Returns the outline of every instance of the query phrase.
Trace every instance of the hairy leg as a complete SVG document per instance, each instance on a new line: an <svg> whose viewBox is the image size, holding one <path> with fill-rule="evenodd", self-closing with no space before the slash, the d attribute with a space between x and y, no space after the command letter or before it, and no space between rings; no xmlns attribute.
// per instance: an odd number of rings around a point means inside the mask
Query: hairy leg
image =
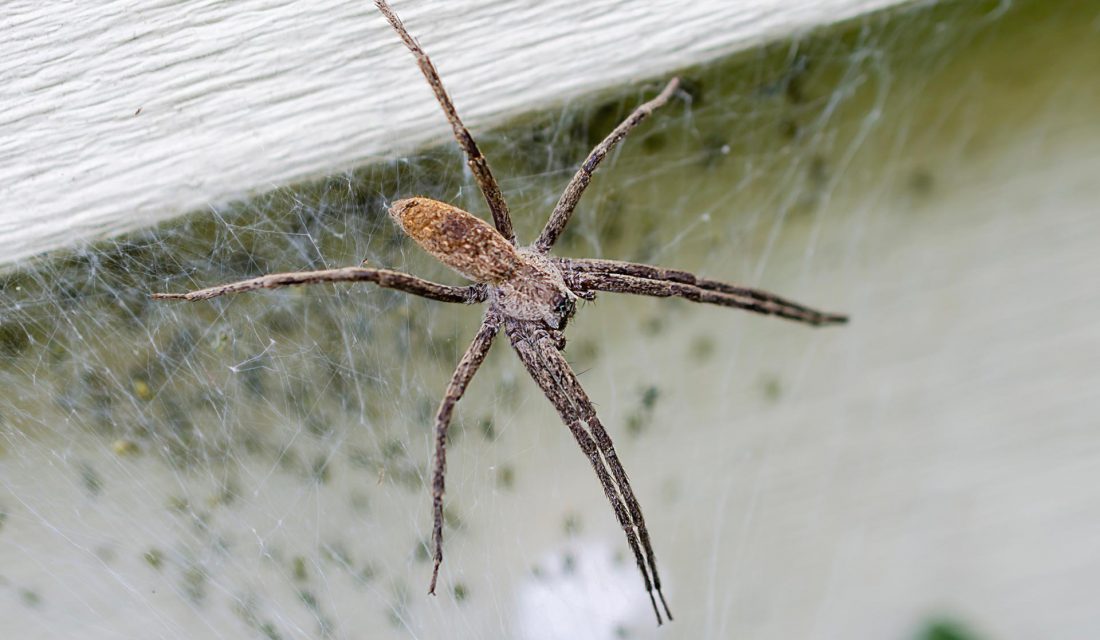
<svg viewBox="0 0 1100 640"><path fill-rule="evenodd" d="M399 290L423 297L444 302L467 303L482 302L486 296L484 287L477 285L459 287L439 284L397 271L359 267L346 267L335 269L271 274L184 293L154 293L151 298L159 300L204 300L228 294L263 289L270 289L288 286L313 284L329 282L348 282L365 281L374 283L382 287Z"/></svg>
<svg viewBox="0 0 1100 640"><path fill-rule="evenodd" d="M436 414L435 427L435 457L432 482L433 512L433 539L434 555L433 570L428 592L434 595L442 556L443 513L443 498L445 487L446 449L446 436L450 423L454 408L463 395L468 385L483 362L499 329L499 320L487 316L455 370Z"/></svg>
<svg viewBox="0 0 1100 640"><path fill-rule="evenodd" d="M567 284L581 292L601 291L663 297L678 297L697 302L744 309L766 315L772 315L816 326L847 323L847 316L822 312L784 299L768 292L717 281L698 278L689 272L663 269L641 264L602 260L561 259Z"/></svg>
<svg viewBox="0 0 1100 640"><path fill-rule="evenodd" d="M566 361L558 350L559 341L543 330L515 323L508 325L509 336L517 353L532 377L555 407L590 461L624 531L641 573L657 619L661 624L661 616L654 597L654 590L660 599L668 619L673 619L661 590L661 585L649 536L640 508L609 436L598 419L593 405ZM580 426L581 421L587 424L591 433L584 431Z"/></svg>
<svg viewBox="0 0 1100 640"><path fill-rule="evenodd" d="M602 141L591 152L568 184L553 211L548 221L536 240L534 246L541 253L546 253L554 244L566 226L572 214L589 183L593 173L604 158L628 133L654 111L667 103L679 86L679 78L673 78L657 97L639 106Z"/></svg>
<svg viewBox="0 0 1100 640"><path fill-rule="evenodd" d="M640 572L643 576L644 585L659 624L663 623L653 595L653 584L650 577L650 572L646 560L638 541L635 520L622 500L620 484L616 483L609 474L605 461L601 456L600 449L592 435L583 428L579 419L565 420L568 427L582 451L588 458L615 513L616 517L624 531ZM645 544L647 555L653 557L646 537ZM662 594L661 601L667 611L667 605ZM659 583L656 588L660 591ZM669 615L669 621L673 618Z"/></svg>
<svg viewBox="0 0 1100 640"><path fill-rule="evenodd" d="M451 126L456 140L467 156L467 162L485 198L493 217L496 228L510 243L515 244L515 236L507 205L498 184L492 174L487 161L481 152L472 136L462 122L432 62L413 37L408 33L400 19L385 0L375 0L376 5L415 57L419 67L435 95Z"/></svg>

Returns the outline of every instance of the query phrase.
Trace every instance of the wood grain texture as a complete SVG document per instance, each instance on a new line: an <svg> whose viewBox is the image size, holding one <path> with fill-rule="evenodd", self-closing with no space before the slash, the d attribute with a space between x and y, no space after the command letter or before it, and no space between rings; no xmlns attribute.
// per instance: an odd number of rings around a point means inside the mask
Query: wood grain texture
<svg viewBox="0 0 1100 640"><path fill-rule="evenodd" d="M5 3L0 14L5 33L0 56L0 265L58 247L114 235L194 210L395 155L447 137L447 125L411 57L369 1L291 3L268 0L166 2L116 1L71 4ZM652 77L796 31L896 4L898 0L780 0L672 2L479 0L448 3L408 0L394 6L437 64L465 120L476 129L532 109L566 101L600 87Z"/></svg>

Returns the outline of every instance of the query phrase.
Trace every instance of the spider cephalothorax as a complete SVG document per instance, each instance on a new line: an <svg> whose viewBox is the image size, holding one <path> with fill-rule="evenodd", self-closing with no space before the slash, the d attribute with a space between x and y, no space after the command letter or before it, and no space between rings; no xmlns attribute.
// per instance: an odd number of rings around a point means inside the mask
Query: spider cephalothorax
<svg viewBox="0 0 1100 640"><path fill-rule="evenodd" d="M521 261L516 273L513 277L490 289L489 296L490 308L510 320L540 322L550 329L563 330L575 312L577 296L567 286L559 266L550 259L533 251L522 249L518 253Z"/></svg>
<svg viewBox="0 0 1100 640"><path fill-rule="evenodd" d="M815 326L844 323L846 316L823 313L763 291L698 277L687 272L612 260L559 258L549 255L601 160L632 128L671 99L679 85L674 77L654 99L641 105L589 154L565 189L542 231L530 247L518 248L506 202L484 156L461 121L433 65L384 0L374 1L414 56L449 121L493 217L494 226L452 205L417 196L397 201L390 207L390 216L422 248L475 284L460 287L434 283L397 271L361 267L274 274L182 294L155 294L154 298L198 300L241 291L322 282L366 281L439 301L470 304L489 303L480 328L454 372L435 418L435 457L432 480L434 565L428 592L434 593L442 556L444 478L446 465L446 436L454 408L482 362L499 330L504 327L514 350L538 386L554 406L592 466L623 529L660 625L659 598L667 618L672 618L664 598L649 534L638 502L610 438L597 415L594 406L561 353L565 345L563 330L575 311L577 298L592 300L599 291L679 298L773 315Z"/></svg>

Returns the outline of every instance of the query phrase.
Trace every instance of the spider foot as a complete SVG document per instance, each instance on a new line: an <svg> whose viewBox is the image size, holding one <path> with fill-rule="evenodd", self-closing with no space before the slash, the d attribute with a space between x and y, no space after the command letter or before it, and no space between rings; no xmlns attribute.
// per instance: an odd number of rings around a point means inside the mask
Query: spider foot
<svg viewBox="0 0 1100 640"><path fill-rule="evenodd" d="M660 626L663 624L663 620L658 608L652 590L648 594L656 617L658 626Z"/></svg>
<svg viewBox="0 0 1100 640"><path fill-rule="evenodd" d="M434 596L436 595L435 591L436 587L441 558L437 558L434 562L433 571L428 590L428 594Z"/></svg>
<svg viewBox="0 0 1100 640"><path fill-rule="evenodd" d="M663 594L659 587L656 589L661 603L663 607L667 618L671 623L674 619L668 607L667 603Z"/></svg>

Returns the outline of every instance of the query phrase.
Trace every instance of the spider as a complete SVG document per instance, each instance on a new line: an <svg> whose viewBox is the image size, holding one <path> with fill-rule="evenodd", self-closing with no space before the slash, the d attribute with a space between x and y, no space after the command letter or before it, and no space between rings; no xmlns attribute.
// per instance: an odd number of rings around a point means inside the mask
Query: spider
<svg viewBox="0 0 1100 640"><path fill-rule="evenodd" d="M522 363L561 417L592 466L631 549L659 625L663 622L657 598L669 620L673 619L663 594L650 537L638 502L610 438L591 401L562 353L565 347L564 329L575 313L577 300L594 300L598 291L676 298L742 309L817 326L846 323L846 316L820 312L764 291L698 277L688 272L620 261L555 257L550 254L601 161L635 127L674 96L680 84L674 77L655 98L639 106L592 150L567 185L540 234L530 246L518 246L507 205L486 160L460 118L432 62L385 0L374 2L413 55L443 111L491 213L495 227L457 207L420 196L395 201L387 211L399 227L433 257L475 283L464 287L438 284L401 272L362 266L274 274L189 292L153 294L154 299L204 300L231 293L316 283L365 281L437 301L467 304L488 303L483 321L452 376L436 414L434 427L435 449L431 488L433 504L433 567L428 592L434 595L442 554L447 432L454 410L502 327Z"/></svg>

